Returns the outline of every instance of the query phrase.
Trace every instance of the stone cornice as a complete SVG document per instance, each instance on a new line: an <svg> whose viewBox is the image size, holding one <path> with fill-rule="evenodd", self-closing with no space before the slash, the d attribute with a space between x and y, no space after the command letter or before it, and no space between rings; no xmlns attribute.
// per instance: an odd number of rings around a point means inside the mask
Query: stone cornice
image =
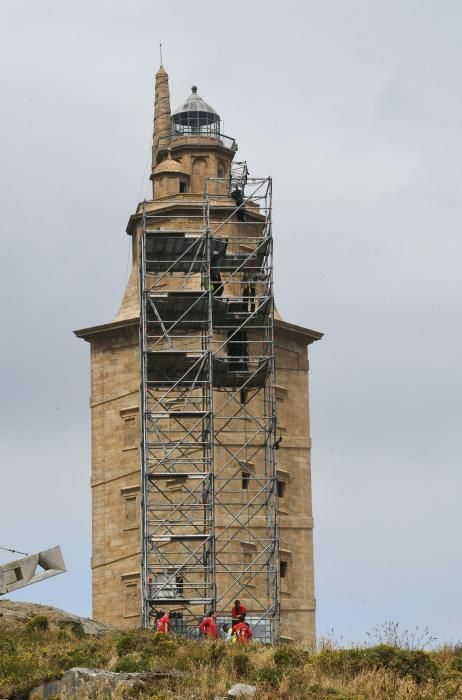
<svg viewBox="0 0 462 700"><path fill-rule="evenodd" d="M110 332L112 333L129 328L138 327L139 323L139 315L132 318L120 321L103 324L73 331L77 338L81 338L89 342L96 336L100 336ZM295 334L306 338L308 345L323 338L323 333L316 331L284 321L280 319L275 319L274 324L276 333L279 329L289 334Z"/></svg>
<svg viewBox="0 0 462 700"><path fill-rule="evenodd" d="M203 202L197 199L198 195L195 193L186 193L181 195L182 199L178 199L178 195L169 195L164 198L149 200L145 203L151 207L146 208L146 214L150 214L161 211L163 214L167 212L177 212L175 215L178 217L178 211L184 211L186 216L188 211L202 210L203 206ZM222 210L228 215L232 215L236 204L230 198L227 202L216 199L211 194L210 206L215 213ZM143 215L143 203L140 203L135 213L131 215L126 227L126 233L131 237L134 233L134 228L137 222L140 221ZM246 205L246 215L250 220L259 221L264 221L264 217L258 210L254 204L250 200ZM201 229L197 229L197 233L201 233Z"/></svg>
<svg viewBox="0 0 462 700"><path fill-rule="evenodd" d="M324 335L323 333L313 330L294 324L285 321L281 319L275 319L274 323L275 329L279 329L286 332L290 334L296 334L307 339L307 345L322 339Z"/></svg>
<svg viewBox="0 0 462 700"><path fill-rule="evenodd" d="M139 316L120 321L108 323L86 328L73 331L77 338L81 338L89 342L95 337L110 333L116 332L139 326Z"/></svg>

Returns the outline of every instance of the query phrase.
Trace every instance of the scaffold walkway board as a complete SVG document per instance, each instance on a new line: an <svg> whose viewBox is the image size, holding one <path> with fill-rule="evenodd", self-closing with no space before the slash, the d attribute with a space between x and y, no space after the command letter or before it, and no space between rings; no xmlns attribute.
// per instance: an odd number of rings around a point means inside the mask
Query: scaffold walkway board
<svg viewBox="0 0 462 700"><path fill-rule="evenodd" d="M187 605L192 606L203 606L201 605L210 606L213 599L209 597L207 598L186 598L178 596L178 597L171 596L171 597L154 596L151 598L147 598L148 602L154 605L159 606L166 606L179 605L183 606Z"/></svg>
<svg viewBox="0 0 462 700"><path fill-rule="evenodd" d="M196 384L207 380L207 370L206 361L207 357L204 353L194 352L168 350L160 351L146 353L147 363L147 380L148 384L154 383L158 385L164 384L169 385L173 383L180 383L189 385Z"/></svg>
<svg viewBox="0 0 462 700"><path fill-rule="evenodd" d="M191 541L203 541L209 539L210 536L206 534L182 533L184 534L175 534L159 536L155 537L151 537L151 542L168 542Z"/></svg>
<svg viewBox="0 0 462 700"><path fill-rule="evenodd" d="M213 300L212 314L213 320L213 326L218 329L237 328L242 326L242 328L265 327L270 323L270 317L272 310L272 299L268 297L261 299L255 293L255 297L224 297Z"/></svg>
<svg viewBox="0 0 462 700"><path fill-rule="evenodd" d="M182 351L160 351L147 353L147 381L149 386L153 384L169 386L173 384L182 385L196 385L201 382L207 381L207 367L204 361L205 356L199 353L190 353ZM213 357L213 387L227 387L234 388L242 385L248 388L263 387L271 367L270 358L258 358L235 356L233 357Z"/></svg>
<svg viewBox="0 0 462 700"><path fill-rule="evenodd" d="M152 419L165 419L170 418L174 419L187 418L204 418L209 415L209 411L191 410L172 410L170 411L158 411L156 412L152 411L148 413L148 417Z"/></svg>
<svg viewBox="0 0 462 700"><path fill-rule="evenodd" d="M203 231L193 231L189 232L164 229L146 230L146 272L169 272L199 273L203 268L203 260L205 253L205 236ZM258 241L250 236L245 239L247 251L239 253L227 253L228 239L217 236L209 236L211 267L224 272L234 272L238 270L249 270L261 268L269 253L269 237Z"/></svg>
<svg viewBox="0 0 462 700"><path fill-rule="evenodd" d="M231 253L217 259L216 263L212 263L223 272L233 272L238 270L249 271L257 269L263 266L265 259L269 253L269 239L264 239L256 245L252 239L246 243L250 249L248 252L240 253ZM249 247L255 245L255 249Z"/></svg>
<svg viewBox="0 0 462 700"><path fill-rule="evenodd" d="M235 389L240 387L247 388L263 387L266 381L271 368L270 358L255 358L241 357L227 358L215 357L213 360L213 386L217 388L228 388Z"/></svg>
<svg viewBox="0 0 462 700"><path fill-rule="evenodd" d="M149 329L165 328L166 332L176 329L204 329L208 327L209 319L209 305L208 292L202 291L177 290L161 292L148 292L148 298L146 306L146 321ZM247 328L260 327L265 327L270 321L269 317L272 311L272 301L270 297L260 295L251 290L247 296L221 297L212 296L212 323L215 328L235 328L242 326Z"/></svg>
<svg viewBox="0 0 462 700"><path fill-rule="evenodd" d="M183 328L202 329L208 327L209 320L208 316L209 306L208 293L203 291L185 290L180 291L148 292L148 298L146 320L149 327L158 328L163 326L169 330L173 328Z"/></svg>
<svg viewBox="0 0 462 700"><path fill-rule="evenodd" d="M203 260L206 253L206 239L203 231L159 230L145 230L145 256L146 272L150 273L161 272L167 272L200 273L204 266ZM212 254L218 262L225 256L227 241L218 238L211 241L210 245Z"/></svg>
<svg viewBox="0 0 462 700"><path fill-rule="evenodd" d="M147 474L147 478L152 481L157 480L185 480L189 479L194 480L203 480L211 477L209 473L187 472L150 472Z"/></svg>

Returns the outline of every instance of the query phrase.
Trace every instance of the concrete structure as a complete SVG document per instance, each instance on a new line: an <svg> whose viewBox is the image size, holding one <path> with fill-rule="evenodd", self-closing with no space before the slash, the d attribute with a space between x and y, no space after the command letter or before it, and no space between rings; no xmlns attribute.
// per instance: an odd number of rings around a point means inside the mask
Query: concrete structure
<svg viewBox="0 0 462 700"><path fill-rule="evenodd" d="M93 617L126 629L141 624L143 591L147 585L143 532L149 525L142 507L148 496L142 481L140 438L148 414L140 402L140 256L145 234L153 235L159 229L198 231L203 224L200 202L205 187L213 220L230 250L242 255L244 238L254 235L248 231L263 230L263 217L255 194L245 200L246 219L239 215L239 203L230 196L229 184L233 182L233 160L237 149L234 140L219 133L220 116L197 95L197 88L180 108L171 115L167 72L161 67L156 76L156 87L152 168L153 198L141 204L128 222L127 232L133 239L133 267L118 315L109 323L76 331L76 335L91 343L92 484L93 504ZM276 525L278 574L273 586L281 611L280 638L314 642L315 620L311 492L307 346L323 335L282 320L276 313L274 321L275 380L264 396L275 395L278 451L268 451L268 440L255 448L277 455L277 463L267 484L274 484L275 514L270 514ZM213 528L217 537L232 526L234 549L227 564L230 577L233 560L237 566L232 587L227 585L225 573L217 574L218 588L229 589L252 613L263 591L265 577L255 564L256 542L262 541L265 517L249 513L249 479L258 479L260 456L246 460L238 486L235 472L228 502L215 509ZM238 463L239 447L267 401L255 391L248 399L241 390L241 405L229 419L241 425L232 441L215 444L214 460L219 463L229 451ZM165 293L179 286L174 273L148 273ZM224 298L233 296L232 284L244 284L245 274L233 271L224 284ZM205 289L200 273L189 275L182 285L190 291ZM168 486L168 503L176 503L184 486L172 481ZM210 400L216 414L223 410L223 394L214 388ZM231 514L243 505L250 520L247 528ZM228 598L217 596L217 609L224 615ZM213 331L212 343L219 347L225 331ZM201 337L190 330L181 342L191 343ZM166 413L155 430L165 431ZM266 516L272 508L269 496L265 502ZM200 291L214 304L213 292ZM172 340L167 334L155 342ZM257 442L246 438L249 448ZM240 170L243 187L247 181ZM157 507L166 508L159 499Z"/></svg>
<svg viewBox="0 0 462 700"><path fill-rule="evenodd" d="M0 596L19 589L46 579L66 572L65 565L59 545L52 548L29 555L24 556L19 559L0 565Z"/></svg>

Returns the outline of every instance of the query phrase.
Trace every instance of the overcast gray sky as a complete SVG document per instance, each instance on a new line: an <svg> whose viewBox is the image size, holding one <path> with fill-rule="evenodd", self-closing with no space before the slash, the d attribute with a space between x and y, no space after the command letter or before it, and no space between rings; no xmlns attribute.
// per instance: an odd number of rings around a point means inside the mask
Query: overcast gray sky
<svg viewBox="0 0 462 700"><path fill-rule="evenodd" d="M2 225L2 342L0 422L1 479L0 544L31 552L60 542L70 572L10 596L60 606L81 614L90 613L90 447L88 346L72 336L73 329L109 321L117 310L126 280L129 246L124 225L143 196L152 127L154 75L158 67L158 42L162 40L174 107L188 95L193 82L224 119L226 133L238 139L240 159L247 159L252 175L274 176L277 300L285 319L327 333L311 350L311 393L318 633L361 642L377 622L394 619L407 629L428 626L439 642L462 639L461 576L461 348L462 80L462 4L457 0L326 0L162 2L147 0L0 0L0 155L0 214Z"/></svg>

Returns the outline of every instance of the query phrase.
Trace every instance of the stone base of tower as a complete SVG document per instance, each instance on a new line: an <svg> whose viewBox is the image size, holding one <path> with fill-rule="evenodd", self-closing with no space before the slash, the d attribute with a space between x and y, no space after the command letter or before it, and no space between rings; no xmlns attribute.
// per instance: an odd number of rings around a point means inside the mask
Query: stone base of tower
<svg viewBox="0 0 462 700"><path fill-rule="evenodd" d="M92 559L93 591L93 617L121 629L135 628L141 625L140 568L141 564L139 414L139 366L138 317L78 332L78 336L91 342L92 479L93 554ZM281 615L280 633L281 641L296 641L310 646L315 641L315 614L310 461L311 443L309 435L307 343L318 339L318 334L281 321L275 321L276 385L278 433L283 437L277 455L277 473L279 494ZM242 603L251 610L251 601L241 595Z"/></svg>

